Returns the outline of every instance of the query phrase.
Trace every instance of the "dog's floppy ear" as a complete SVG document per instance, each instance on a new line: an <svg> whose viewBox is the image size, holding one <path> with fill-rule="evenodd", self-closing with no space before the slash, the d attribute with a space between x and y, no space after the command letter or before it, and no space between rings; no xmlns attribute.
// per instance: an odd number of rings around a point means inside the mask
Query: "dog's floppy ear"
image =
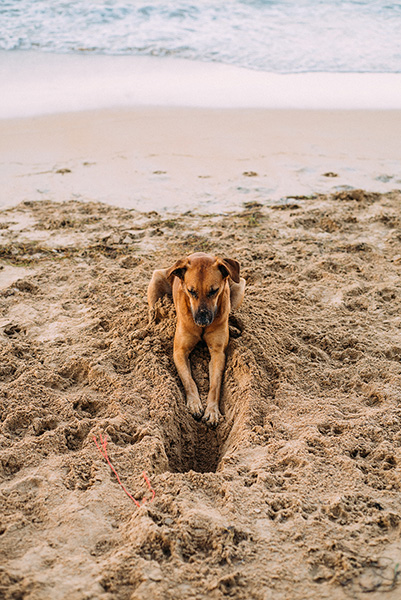
<svg viewBox="0 0 401 600"><path fill-rule="evenodd" d="M224 278L230 276L235 283L239 283L240 281L239 272L240 274L240 266L239 262L234 259L228 258L218 259L218 266Z"/></svg>
<svg viewBox="0 0 401 600"><path fill-rule="evenodd" d="M184 276L187 269L188 263L188 259L186 258L182 258L184 259L179 259L172 267L168 269L167 273L167 277L169 277L173 275L177 277L182 280L184 279Z"/></svg>

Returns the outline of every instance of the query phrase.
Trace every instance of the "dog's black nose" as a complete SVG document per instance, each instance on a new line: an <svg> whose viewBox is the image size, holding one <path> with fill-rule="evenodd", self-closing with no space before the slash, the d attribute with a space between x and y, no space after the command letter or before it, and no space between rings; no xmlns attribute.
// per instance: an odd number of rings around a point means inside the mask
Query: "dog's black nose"
<svg viewBox="0 0 401 600"><path fill-rule="evenodd" d="M197 325L203 327L207 326L211 324L213 320L213 314L211 310L207 309L201 309L196 312L196 313L194 317L194 320Z"/></svg>

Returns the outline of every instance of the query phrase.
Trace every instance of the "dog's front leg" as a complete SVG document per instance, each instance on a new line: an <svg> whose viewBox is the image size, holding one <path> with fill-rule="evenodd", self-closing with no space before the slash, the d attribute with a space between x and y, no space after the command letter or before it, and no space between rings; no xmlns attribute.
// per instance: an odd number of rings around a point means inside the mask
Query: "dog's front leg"
<svg viewBox="0 0 401 600"><path fill-rule="evenodd" d="M191 335L181 329L178 324L174 341L174 361L186 394L186 402L190 412L196 420L201 420L203 413L203 409L196 384L192 377L189 359L189 355L196 344L200 337Z"/></svg>
<svg viewBox="0 0 401 600"><path fill-rule="evenodd" d="M210 384L206 408L203 419L206 423L212 427L217 427L221 415L219 408L219 404L221 385L226 358L225 351L228 341L228 332L226 332L222 340L220 333L216 341L216 336L210 336L209 340L205 335L205 340L209 348L211 359L209 365L209 376Z"/></svg>

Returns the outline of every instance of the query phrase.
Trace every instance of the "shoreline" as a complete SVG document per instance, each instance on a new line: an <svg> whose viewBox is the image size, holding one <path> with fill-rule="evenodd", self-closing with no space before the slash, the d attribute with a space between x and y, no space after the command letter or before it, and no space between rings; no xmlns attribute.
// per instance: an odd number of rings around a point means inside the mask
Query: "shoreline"
<svg viewBox="0 0 401 600"><path fill-rule="evenodd" d="M401 73L354 73L328 72L280 73L260 71L219 63L180 59L172 57L122 56L87 54L56 54L36 51L0 51L0 71L2 75L2 94L0 100L0 119L14 118L75 111L126 108L144 106L164 107L221 108L335 110L388 110L401 109Z"/></svg>
<svg viewBox="0 0 401 600"><path fill-rule="evenodd" d="M2 188L1 209L28 200L94 200L117 206L141 210L174 211L197 210L209 212L236 210L246 202L273 203L292 195L310 195L359 188L384 193L401 187L401 111L357 111L176 108L136 107L48 115L0 121L0 184Z"/></svg>

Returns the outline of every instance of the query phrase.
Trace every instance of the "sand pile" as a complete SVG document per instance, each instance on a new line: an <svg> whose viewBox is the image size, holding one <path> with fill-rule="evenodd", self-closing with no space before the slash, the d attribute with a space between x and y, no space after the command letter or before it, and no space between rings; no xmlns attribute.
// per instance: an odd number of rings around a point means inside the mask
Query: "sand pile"
<svg viewBox="0 0 401 600"><path fill-rule="evenodd" d="M1 326L0 399L1 549L0 594L6 599L126 600L165 599L322 599L399 597L401 445L401 340L400 291L401 251L400 192L378 195L356 190L328 196L292 198L266 205L249 204L238 214L220 215L138 213L94 203L27 202L2 213L0 243ZM177 258L199 250L239 259L247 285L244 304L230 319L231 335L221 401L224 419L215 431L193 420L185 408L183 391L171 356L176 314L168 297L160 303L161 322L147 327L146 288L154 268L169 266ZM148 473L156 498L138 509L122 490L93 442L99 434L108 436L108 453L124 484L138 500L150 495L141 473ZM208 387L208 348L200 346L192 354L193 374L205 401Z"/></svg>

